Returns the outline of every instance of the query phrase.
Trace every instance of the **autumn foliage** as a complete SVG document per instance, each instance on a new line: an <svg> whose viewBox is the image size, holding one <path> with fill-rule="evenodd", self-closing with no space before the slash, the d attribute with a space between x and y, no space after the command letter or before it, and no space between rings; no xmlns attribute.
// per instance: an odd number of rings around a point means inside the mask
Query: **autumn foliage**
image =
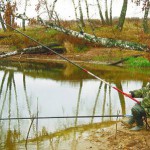
<svg viewBox="0 0 150 150"><path fill-rule="evenodd" d="M9 26L16 27L17 25L15 22L15 18L14 13L16 9L16 3L13 3L12 6L10 2L9 1L6 5L6 8L4 14L4 19L6 23L7 24L8 24L7 26L6 24L6 26L8 31L11 31L13 29L8 26L9 25L11 25Z"/></svg>

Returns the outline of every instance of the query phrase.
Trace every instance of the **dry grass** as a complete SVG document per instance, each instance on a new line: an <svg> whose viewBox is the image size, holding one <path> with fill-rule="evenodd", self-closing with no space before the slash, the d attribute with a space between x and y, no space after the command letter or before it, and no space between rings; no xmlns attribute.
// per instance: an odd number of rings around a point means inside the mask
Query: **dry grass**
<svg viewBox="0 0 150 150"><path fill-rule="evenodd" d="M94 32L96 36L101 37L119 39L128 41L137 42L142 44L146 44L150 46L150 34L145 34L142 29L142 20L138 19L139 18L136 18L132 19L126 19L124 26L124 28L122 32L120 32L116 30L116 25L118 20L116 19L113 20L113 26L107 26L109 25L102 26L99 20L92 20L92 23L94 28ZM68 53L73 53L83 51L88 48L89 49L97 47L101 48L101 46L94 43L91 43L82 39L76 38L72 36L69 36L51 29L50 29L37 26L35 27L30 27L25 31L25 35L26 34L40 42L44 44L48 44L52 42L57 42L64 46L67 50ZM3 45L7 45L11 46L13 50L27 47L36 46L37 44L29 39L15 32L11 32L3 33L5 32L0 32L0 37L2 36L5 38L0 38L0 44ZM63 27L78 31L79 31L78 25L77 25L76 21L71 20L73 21L61 21L61 24ZM86 26L83 30L88 33L93 34L93 32L91 29L87 20L85 20ZM149 59L150 59L150 55L148 54L145 56Z"/></svg>

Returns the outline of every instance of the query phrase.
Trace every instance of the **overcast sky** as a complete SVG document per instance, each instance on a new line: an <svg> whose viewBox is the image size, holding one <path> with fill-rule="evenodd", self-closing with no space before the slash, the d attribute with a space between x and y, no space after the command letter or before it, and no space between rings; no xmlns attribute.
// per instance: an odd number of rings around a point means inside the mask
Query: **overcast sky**
<svg viewBox="0 0 150 150"><path fill-rule="evenodd" d="M74 6L73 8L72 0L58 0L56 4L55 10L58 14L60 19L75 19ZM129 1L132 1L130 0L129 0L127 14L126 16L129 17L143 17L143 13L141 7L137 6ZM96 4L97 4L96 0L88 0L88 2L90 5L89 9L89 13L91 18L99 18L98 9ZM118 17L120 14L123 2L123 0L113 0L113 17ZM27 11L27 15L30 17L36 17L37 13L36 11L35 13L35 4L37 4L37 0L32 1L30 0L30 6L28 6ZM82 4L83 14L84 12L84 18L88 17L87 16L86 13L85 5L85 1L83 0L81 0ZM105 5L104 0L100 0L102 7L103 13L105 9L104 3ZM23 12L23 3L22 5L18 10L19 12ZM49 4L49 7L53 2L53 0L48 0ZM75 3L77 7L78 5L78 0L75 0ZM46 18L47 15L45 14L42 16ZM108 0L108 4L109 4L109 0ZM23 1L24 0L20 1L23 2Z"/></svg>
<svg viewBox="0 0 150 150"><path fill-rule="evenodd" d="M59 19L66 20L71 20L75 19L74 7L72 1L73 0L57 0L56 7L55 5L55 10L57 13L59 17ZM137 6L133 3L131 3L131 0L128 0L128 7L126 17L136 17L143 18L144 14L144 12L142 12L142 8L141 6ZM99 19L100 19L97 4L97 0L87 0L89 5L89 12L90 18ZM26 14L29 18L35 18L37 17L37 13L35 10L36 5L38 2L38 0L29 0L27 9ZM122 8L123 2L123 0L113 0L113 5L112 16L115 17L119 17ZM18 9L17 13L22 14L23 14L24 10L24 4L26 0L17 0L15 1L20 1L20 5L18 5ZM84 19L87 19L87 16L85 4L85 0L81 0L82 9L83 11ZM99 0L100 2L103 14L104 16L105 8L105 0ZM48 17L47 13L43 13L43 14L41 17L44 19L48 19ZM51 5L52 6L54 0L46 0L48 1L49 9ZM21 27L22 21L23 20L18 19L17 18L17 22ZM75 2L76 7L78 8L78 0L74 0ZM108 8L109 10L109 6L110 0L108 0ZM77 8L77 13L79 13L79 11ZM42 10L41 10L40 13L44 11ZM1 24L0 26L1 28ZM79 14L78 15L79 17Z"/></svg>

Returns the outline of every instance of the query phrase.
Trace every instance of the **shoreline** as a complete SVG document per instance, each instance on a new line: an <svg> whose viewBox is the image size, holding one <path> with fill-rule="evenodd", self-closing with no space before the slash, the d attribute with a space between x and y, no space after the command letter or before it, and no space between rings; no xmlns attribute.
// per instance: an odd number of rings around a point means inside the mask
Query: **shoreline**
<svg viewBox="0 0 150 150"><path fill-rule="evenodd" d="M109 127L106 127L98 129L93 129L86 132L86 136L80 137L75 141L77 143L76 148L76 150L92 150L90 149L97 150L107 150L105 149L114 150L119 150L117 149L124 150L138 150L136 149L149 150L150 148L150 136L149 132L150 130L147 131L146 129L136 132L131 131L127 128L123 126L122 125L120 121L118 123ZM32 62L45 63L53 61L60 62L65 62L65 60L60 59L60 57L56 55L32 55L26 54L24 55L19 55L8 58L3 59L6 60L16 61L25 62ZM91 60L91 56L82 57L83 54L74 56L74 55L69 54L67 55L62 55L74 62L80 63L84 63L101 64L108 65L108 63L104 62L105 63L98 61L93 61ZM71 145L70 141L65 142L64 140L60 146L60 150L69 150L71 149L67 149L69 143L70 146Z"/></svg>

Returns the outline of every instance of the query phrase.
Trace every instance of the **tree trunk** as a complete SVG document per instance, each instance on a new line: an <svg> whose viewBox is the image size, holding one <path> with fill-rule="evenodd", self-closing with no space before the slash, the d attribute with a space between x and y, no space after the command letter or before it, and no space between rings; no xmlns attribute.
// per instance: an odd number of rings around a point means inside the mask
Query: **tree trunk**
<svg viewBox="0 0 150 150"><path fill-rule="evenodd" d="M94 28L92 23L90 19L89 12L89 8L87 0L85 0L86 8L87 15L88 21L90 25L93 35L95 35Z"/></svg>
<svg viewBox="0 0 150 150"><path fill-rule="evenodd" d="M85 27L85 23L84 22L82 9L81 4L81 0L79 0L78 4L79 2L79 8L80 20L82 28Z"/></svg>
<svg viewBox="0 0 150 150"><path fill-rule="evenodd" d="M24 32L26 30L25 25L25 21L26 20L22 19L22 27Z"/></svg>
<svg viewBox="0 0 150 150"><path fill-rule="evenodd" d="M23 15L25 16L27 8L27 1L29 0L25 0L25 4L24 11ZM26 30L25 25L25 19L22 19L22 26L24 32Z"/></svg>
<svg viewBox="0 0 150 150"><path fill-rule="evenodd" d="M127 8L128 2L128 0L124 0L121 12L119 19L118 26L117 24L117 29L120 31L122 31L125 19L126 15Z"/></svg>
<svg viewBox="0 0 150 150"><path fill-rule="evenodd" d="M118 47L132 50L145 51L150 51L150 48L146 45L133 42L120 40L108 38L96 37L93 35L87 33L83 33L83 34L79 32L64 28L60 26L54 25L53 23L47 24L44 23L43 20L39 20L43 23L48 27L64 33L65 34L73 36L79 38L81 38L90 42L93 42L101 45L107 47Z"/></svg>
<svg viewBox="0 0 150 150"><path fill-rule="evenodd" d="M143 27L144 33L149 33L148 21L149 7L150 7L149 4L149 0L148 1L148 7L145 8L145 10L143 22Z"/></svg>
<svg viewBox="0 0 150 150"><path fill-rule="evenodd" d="M48 49L47 49L42 46L35 46L37 47L32 47L26 48L19 50L14 51L12 52L8 52L1 55L0 54L0 58L4 58L16 55L23 54L33 54L48 53L53 54L53 52ZM47 46L48 47L52 50L60 54L65 52L65 48L61 47L58 48L59 45L60 47L60 45L56 43L52 43Z"/></svg>
<svg viewBox="0 0 150 150"><path fill-rule="evenodd" d="M102 25L106 24L106 23L103 16L101 9L100 3L99 0L97 0L97 4L99 12L100 17L101 19Z"/></svg>
<svg viewBox="0 0 150 150"><path fill-rule="evenodd" d="M50 16L50 20L52 20L53 14L54 13L55 5L57 1L58 0L54 0L51 11Z"/></svg>
<svg viewBox="0 0 150 150"><path fill-rule="evenodd" d="M6 24L6 27L8 31L12 31L12 27L11 29L8 25L12 26L12 13L13 15L12 11L12 7L10 2L7 2L6 7L6 9L4 13L4 19L7 25L8 24L7 26Z"/></svg>
<svg viewBox="0 0 150 150"><path fill-rule="evenodd" d="M112 0L110 2L110 25L112 25Z"/></svg>
<svg viewBox="0 0 150 150"><path fill-rule="evenodd" d="M77 27L78 27L80 31L83 31L82 26L81 27L78 21L79 20L77 14L77 9L76 8L75 1L73 0L72 1L74 8L75 15Z"/></svg>
<svg viewBox="0 0 150 150"><path fill-rule="evenodd" d="M6 28L3 22L3 19L1 13L0 14L0 21L4 32L6 32Z"/></svg>
<svg viewBox="0 0 150 150"><path fill-rule="evenodd" d="M107 25L109 25L109 21L108 12L107 0L105 0L105 16Z"/></svg>
<svg viewBox="0 0 150 150"><path fill-rule="evenodd" d="M50 22L51 18L50 12L48 8L48 5L47 0L44 0L47 12L49 19Z"/></svg>

